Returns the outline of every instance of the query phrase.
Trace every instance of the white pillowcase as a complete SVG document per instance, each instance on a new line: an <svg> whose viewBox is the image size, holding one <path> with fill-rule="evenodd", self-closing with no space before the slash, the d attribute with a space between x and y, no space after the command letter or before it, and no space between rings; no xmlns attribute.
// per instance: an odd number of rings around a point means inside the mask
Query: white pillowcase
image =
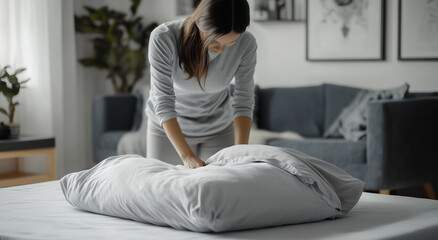
<svg viewBox="0 0 438 240"><path fill-rule="evenodd" d="M222 150L207 160L207 166L191 170L180 165L176 166L154 159L146 158L135 155L128 155L111 157L101 162L92 169L70 174L61 179L61 184L65 197L72 205L88 211L158 225L200 232L217 232L274 226L322 220L336 216L345 212L338 195L330 185L330 181L326 180L322 174L311 169L297 157L286 153L280 148L258 145L239 145ZM354 191L358 193L356 203L364 185L357 184ZM361 182L351 177L336 180L341 182L350 180ZM266 155L259 155L261 149ZM285 163L283 158L288 158Z"/></svg>

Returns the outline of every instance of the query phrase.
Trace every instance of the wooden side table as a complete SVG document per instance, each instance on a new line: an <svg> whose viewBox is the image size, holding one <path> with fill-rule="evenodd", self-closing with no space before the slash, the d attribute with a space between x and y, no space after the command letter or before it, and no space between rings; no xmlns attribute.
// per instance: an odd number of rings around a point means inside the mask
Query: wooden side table
<svg viewBox="0 0 438 240"><path fill-rule="evenodd" d="M0 175L0 187L14 186L19 185L41 182L53 180L57 180L56 171L56 158L55 139L51 137L25 136L21 136L16 139L0 140L0 161L3 159L15 159L16 163L16 168L14 172L2 173ZM46 156L46 172L43 174L39 174L29 173L24 171L24 156L42 155Z"/></svg>

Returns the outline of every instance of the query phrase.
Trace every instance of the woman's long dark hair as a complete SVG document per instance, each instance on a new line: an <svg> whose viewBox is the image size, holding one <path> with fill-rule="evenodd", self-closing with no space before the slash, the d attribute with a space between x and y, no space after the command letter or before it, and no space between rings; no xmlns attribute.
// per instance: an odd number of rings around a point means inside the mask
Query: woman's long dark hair
<svg viewBox="0 0 438 240"><path fill-rule="evenodd" d="M217 38L230 32L243 33L248 26L250 21L249 16L249 6L247 0L202 0L191 16L187 18L183 24L179 41L178 51L179 57L179 65L188 75L187 80L195 77L198 81L199 86L204 90L201 83L202 79L205 87L205 82L208 71L209 56L208 55L208 45ZM201 37L201 30L205 34L204 41Z"/></svg>

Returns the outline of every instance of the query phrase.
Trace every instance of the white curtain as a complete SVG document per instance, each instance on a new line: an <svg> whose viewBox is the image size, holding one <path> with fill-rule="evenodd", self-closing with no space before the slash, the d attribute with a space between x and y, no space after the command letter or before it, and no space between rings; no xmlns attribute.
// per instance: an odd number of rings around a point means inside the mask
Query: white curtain
<svg viewBox="0 0 438 240"><path fill-rule="evenodd" d="M0 68L10 64L12 72L19 68L23 67L27 70L18 76L23 80L29 78L31 79L14 99L20 103L16 109L14 121L21 123L21 133L25 135L34 134L49 136L53 135L52 106L51 91L50 60L50 54L49 37L50 32L48 18L49 6L47 0L2 0L0 3L0 9L2 9L0 16L0 27L1 31L0 38ZM0 106L7 108L5 97L0 95ZM5 122L9 121L6 116L2 115L0 119Z"/></svg>
<svg viewBox="0 0 438 240"><path fill-rule="evenodd" d="M91 112L84 112L84 103L91 107L91 102L83 102L83 92L88 86L79 81L77 77L77 67L74 22L74 8L75 2L70 0L0 0L0 67L10 65L13 69L23 67L27 69L21 77L31 79L15 99L20 103L16 110L15 120L20 122L22 135L54 136L56 140L58 179L68 173L85 169L92 166L91 141L91 134L84 133L84 125L91 125ZM6 107L6 99L0 95L0 106ZM7 116L0 116L0 121L8 122ZM0 169L4 168L0 164Z"/></svg>

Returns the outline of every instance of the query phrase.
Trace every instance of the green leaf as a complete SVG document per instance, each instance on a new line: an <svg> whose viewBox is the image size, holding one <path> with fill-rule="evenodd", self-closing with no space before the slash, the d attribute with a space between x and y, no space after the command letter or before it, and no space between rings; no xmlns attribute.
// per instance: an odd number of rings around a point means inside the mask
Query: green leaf
<svg viewBox="0 0 438 240"><path fill-rule="evenodd" d="M30 78L25 80L24 80L18 83L20 83L20 85L28 82L29 80L30 82ZM22 88L25 86L21 86Z"/></svg>
<svg viewBox="0 0 438 240"><path fill-rule="evenodd" d="M113 33L114 37L117 39L117 43L118 45L122 43L123 42L123 38L124 32L120 29L116 29Z"/></svg>
<svg viewBox="0 0 438 240"><path fill-rule="evenodd" d="M110 10L109 13L109 18L114 19L121 22L122 21L125 19L126 15L127 14L114 10Z"/></svg>
<svg viewBox="0 0 438 240"><path fill-rule="evenodd" d="M92 40L93 44L94 52L94 59L100 63L102 63L99 65L106 65L106 64L110 50L111 50L111 43L106 39L100 38L96 38Z"/></svg>
<svg viewBox="0 0 438 240"><path fill-rule="evenodd" d="M141 24L143 17L139 16L137 17L132 20L132 24L135 26L141 25Z"/></svg>
<svg viewBox="0 0 438 240"><path fill-rule="evenodd" d="M109 67L110 65L113 68L118 65L119 65L119 61L121 61L122 60L119 55L120 50L116 48L111 48L108 54L108 56L106 60Z"/></svg>
<svg viewBox="0 0 438 240"><path fill-rule="evenodd" d="M0 81L0 91L4 91L2 90L7 87L7 86L6 82Z"/></svg>
<svg viewBox="0 0 438 240"><path fill-rule="evenodd" d="M9 68L11 67L8 65L6 66L1 70L4 71L5 71Z"/></svg>
<svg viewBox="0 0 438 240"><path fill-rule="evenodd" d="M19 88L15 87L11 87L13 88L4 88L2 92L3 92L3 93L7 98L11 98L15 96L19 93L20 88L18 87Z"/></svg>
<svg viewBox="0 0 438 240"><path fill-rule="evenodd" d="M121 23L122 27L123 25L125 29L128 34L128 35L130 38L134 38L134 32L133 32L134 30L132 26L131 22L127 21L124 21Z"/></svg>
<svg viewBox="0 0 438 240"><path fill-rule="evenodd" d="M75 15L75 31L81 33L96 33L101 34L103 33L102 28L94 24L90 17L86 16L79 17Z"/></svg>
<svg viewBox="0 0 438 240"><path fill-rule="evenodd" d="M93 14L90 15L90 19L93 21L99 23L97 24L108 26L109 13L108 8L106 6L99 9Z"/></svg>
<svg viewBox="0 0 438 240"><path fill-rule="evenodd" d="M21 69L17 69L13 75L16 75L26 70L26 68L19 68Z"/></svg>
<svg viewBox="0 0 438 240"><path fill-rule="evenodd" d="M9 116L8 112L3 108L0 107L0 112L6 115L7 116Z"/></svg>
<svg viewBox="0 0 438 240"><path fill-rule="evenodd" d="M1 71L0 78L0 79L5 77L9 76L8 71L7 73L7 68L9 68L9 66L4 67Z"/></svg>
<svg viewBox="0 0 438 240"><path fill-rule="evenodd" d="M132 15L135 15L137 11L137 9L141 1L142 0L131 0L132 5L131 6L130 8Z"/></svg>
<svg viewBox="0 0 438 240"><path fill-rule="evenodd" d="M14 84L18 84L18 78L15 76L12 75L7 77L10 83L14 85Z"/></svg>
<svg viewBox="0 0 438 240"><path fill-rule="evenodd" d="M84 10L85 8L89 14L93 14L96 13L97 10L96 9L89 6L84 6Z"/></svg>
<svg viewBox="0 0 438 240"><path fill-rule="evenodd" d="M95 67L99 69L107 68L105 67L107 66L98 60L94 58L83 58L85 59L80 59L79 61L83 66L90 67Z"/></svg>
<svg viewBox="0 0 438 240"><path fill-rule="evenodd" d="M106 34L106 39L113 45L117 45L115 44L119 43L120 37L120 32L117 32L118 23L119 22L115 21L110 25Z"/></svg>

